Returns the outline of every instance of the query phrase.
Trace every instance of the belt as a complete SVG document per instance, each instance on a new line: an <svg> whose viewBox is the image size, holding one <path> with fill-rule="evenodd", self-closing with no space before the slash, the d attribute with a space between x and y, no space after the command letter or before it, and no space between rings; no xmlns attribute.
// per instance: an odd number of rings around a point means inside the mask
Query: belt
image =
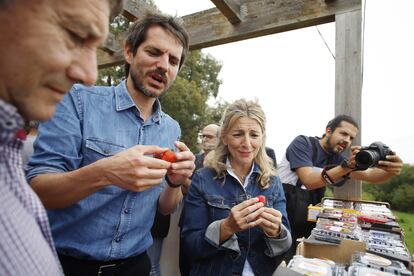
<svg viewBox="0 0 414 276"><path fill-rule="evenodd" d="M128 258L115 260L105 261L88 260L82 259L60 254L58 254L63 267L64 271L66 275L101 275L105 272L108 271L114 272L134 265L138 262L143 258L148 258L147 254L148 253L144 252L138 255Z"/></svg>

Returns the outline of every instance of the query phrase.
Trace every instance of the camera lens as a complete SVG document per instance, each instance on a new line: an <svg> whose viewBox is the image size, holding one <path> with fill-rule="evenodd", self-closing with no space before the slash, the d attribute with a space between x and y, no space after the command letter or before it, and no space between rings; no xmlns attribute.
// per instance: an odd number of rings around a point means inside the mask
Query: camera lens
<svg viewBox="0 0 414 276"><path fill-rule="evenodd" d="M376 165L380 159L380 156L378 152L373 150L361 150L355 157L356 163L356 167L363 170Z"/></svg>

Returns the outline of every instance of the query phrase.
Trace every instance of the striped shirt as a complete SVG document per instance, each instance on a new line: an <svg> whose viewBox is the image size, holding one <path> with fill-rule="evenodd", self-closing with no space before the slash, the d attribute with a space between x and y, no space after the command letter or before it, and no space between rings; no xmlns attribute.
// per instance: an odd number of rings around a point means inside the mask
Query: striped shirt
<svg viewBox="0 0 414 276"><path fill-rule="evenodd" d="M62 270L58 260L49 226L47 215L45 209L37 196L26 182L22 166L21 152L23 145L23 141L16 137L16 133L23 127L23 119L18 113L15 107L0 100L0 275L62 275Z"/></svg>

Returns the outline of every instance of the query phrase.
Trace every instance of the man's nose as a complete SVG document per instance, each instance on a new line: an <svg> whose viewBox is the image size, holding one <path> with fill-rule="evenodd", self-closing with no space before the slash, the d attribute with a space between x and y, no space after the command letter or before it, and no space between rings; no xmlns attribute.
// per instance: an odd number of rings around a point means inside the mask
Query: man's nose
<svg viewBox="0 0 414 276"><path fill-rule="evenodd" d="M75 56L73 61L71 65L68 70L68 75L72 80L76 82L80 82L86 85L92 85L95 83L98 74L97 69L97 64L96 49L82 49L82 51L79 55Z"/></svg>
<svg viewBox="0 0 414 276"><path fill-rule="evenodd" d="M161 69L165 72L167 72L169 68L169 56L166 54L159 56L158 59L157 64L157 68Z"/></svg>

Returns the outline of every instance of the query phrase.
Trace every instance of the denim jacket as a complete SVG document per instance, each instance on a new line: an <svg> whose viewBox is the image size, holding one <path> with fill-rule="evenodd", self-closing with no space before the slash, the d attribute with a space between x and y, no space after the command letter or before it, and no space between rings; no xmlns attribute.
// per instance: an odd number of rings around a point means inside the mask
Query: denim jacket
<svg viewBox="0 0 414 276"><path fill-rule="evenodd" d="M193 263L191 275L230 276L234 274L242 274L245 261L247 259L255 275L271 275L282 259L283 253L288 250L291 244L290 227L287 219L284 193L279 177L272 177L268 188L262 189L256 184L261 171L255 163L248 185L244 188L232 175L226 174L225 178L213 179L216 175L214 170L206 168L200 169L194 174L190 188L185 201L185 215L183 223L182 239L184 239L185 249L192 258ZM282 212L282 230L279 238L268 238L258 226L235 234L222 244L219 243L220 229L220 224L229 214L232 207L251 197L259 195L267 196L267 207L272 207Z"/></svg>
<svg viewBox="0 0 414 276"><path fill-rule="evenodd" d="M124 81L114 87L86 87L82 85L75 85L58 106L53 118L39 127L39 134L34 146L34 154L26 168L28 181L39 174L50 173L61 173L75 170L88 165L100 159L114 155L135 145L155 145L172 148L181 135L179 124L162 111L159 101L155 102L152 116L144 122L137 107L128 92ZM59 253L75 257L102 261L127 258L144 252L153 243L150 231L156 211L158 198L166 183L141 192L132 192L111 184L67 208L48 210L53 237Z"/></svg>

